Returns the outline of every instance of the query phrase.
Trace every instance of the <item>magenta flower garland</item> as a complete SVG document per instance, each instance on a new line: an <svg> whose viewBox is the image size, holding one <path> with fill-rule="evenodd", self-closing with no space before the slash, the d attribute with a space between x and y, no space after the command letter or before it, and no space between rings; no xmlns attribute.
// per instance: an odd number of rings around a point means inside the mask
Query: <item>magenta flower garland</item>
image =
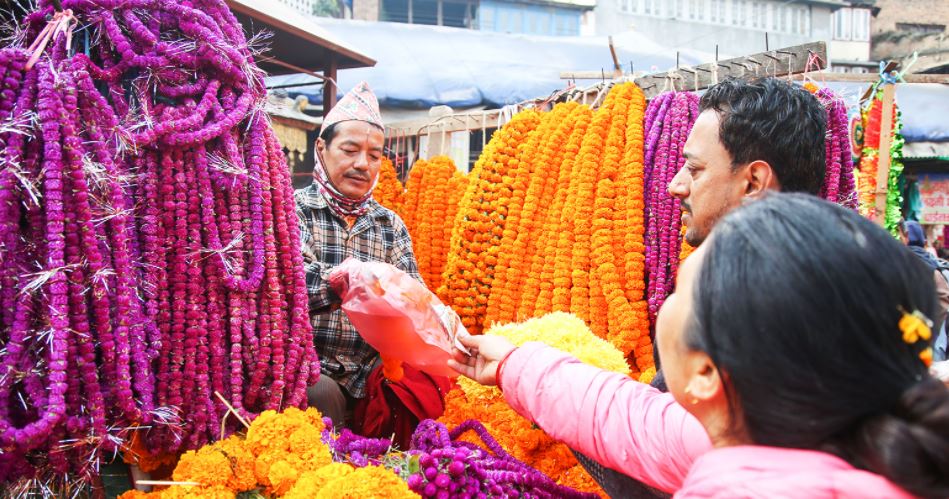
<svg viewBox="0 0 949 499"><path fill-rule="evenodd" d="M680 201L668 193L668 185L684 163L682 150L699 112L698 106L699 98L696 94L684 92L666 92L651 101L646 111L645 172L646 227L644 240L645 244L647 283L647 300L650 323L653 328L658 310L674 286L681 242L680 237L681 222Z"/></svg>
<svg viewBox="0 0 949 499"><path fill-rule="evenodd" d="M858 203L854 173L854 168L849 131L849 121L845 102L829 88L823 87L815 93L824 106L827 114L827 129L825 138L826 160L826 171L820 194L822 198L856 210Z"/></svg>
<svg viewBox="0 0 949 499"><path fill-rule="evenodd" d="M133 430L153 455L178 453L220 437L222 420L232 432L238 424L214 393L222 393L243 417L253 418L259 411L305 405L307 386L316 382L320 366L311 340L298 224L286 160L262 110L266 88L239 23L221 0L62 0L96 43L76 54L81 37L58 31L32 68L26 65L32 54L18 45L0 50L0 278L0 488L20 478L35 478L44 483L93 477L101 460L126 449ZM54 11L50 1L40 0L38 9L23 20L27 43L35 39Z"/></svg>

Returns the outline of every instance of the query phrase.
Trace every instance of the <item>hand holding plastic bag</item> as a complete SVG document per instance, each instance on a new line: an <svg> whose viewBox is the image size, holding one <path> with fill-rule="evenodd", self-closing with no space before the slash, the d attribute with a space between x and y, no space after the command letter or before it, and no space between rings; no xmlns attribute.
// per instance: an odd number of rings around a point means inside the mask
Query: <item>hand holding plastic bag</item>
<svg viewBox="0 0 949 499"><path fill-rule="evenodd" d="M329 275L329 284L341 299L341 307L364 340L381 354L385 360L400 360L426 373L442 376L458 376L447 364L454 348L465 349L456 338L461 334L468 335L457 315L422 284L400 269L384 262L362 262L351 258L346 260Z"/></svg>

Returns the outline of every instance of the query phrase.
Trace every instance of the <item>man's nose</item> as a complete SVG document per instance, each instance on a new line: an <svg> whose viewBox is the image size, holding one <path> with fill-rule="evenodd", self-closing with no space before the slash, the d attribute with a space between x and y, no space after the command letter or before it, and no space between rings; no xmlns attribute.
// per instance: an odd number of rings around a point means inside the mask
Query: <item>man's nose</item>
<svg viewBox="0 0 949 499"><path fill-rule="evenodd" d="M682 199L687 198L689 194L689 176L685 168L680 168L680 169L669 184L667 190L670 195Z"/></svg>
<svg viewBox="0 0 949 499"><path fill-rule="evenodd" d="M366 152L361 152L357 155L356 160L353 166L360 169L367 169L369 165L369 155L368 151L364 151Z"/></svg>

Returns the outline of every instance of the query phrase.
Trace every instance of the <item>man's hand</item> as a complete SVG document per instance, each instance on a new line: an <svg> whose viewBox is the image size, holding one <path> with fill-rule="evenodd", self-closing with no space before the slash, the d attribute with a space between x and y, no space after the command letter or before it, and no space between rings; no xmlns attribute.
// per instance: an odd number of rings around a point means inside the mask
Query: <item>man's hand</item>
<svg viewBox="0 0 949 499"><path fill-rule="evenodd" d="M507 355L513 351L516 347L506 339L498 336L482 335L477 336L465 335L458 338L461 343L470 350L471 356L459 350L455 349L453 353L454 359L448 360L448 365L457 372L483 385L493 386L498 384L497 375L498 365Z"/></svg>

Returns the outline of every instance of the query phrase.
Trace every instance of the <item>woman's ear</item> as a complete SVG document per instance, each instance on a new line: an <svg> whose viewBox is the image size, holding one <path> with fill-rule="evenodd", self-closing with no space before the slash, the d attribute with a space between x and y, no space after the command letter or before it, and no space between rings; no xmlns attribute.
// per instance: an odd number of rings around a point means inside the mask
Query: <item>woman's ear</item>
<svg viewBox="0 0 949 499"><path fill-rule="evenodd" d="M689 365L689 379L686 388L690 398L687 402L694 405L716 401L716 399L724 399L724 386L718 369L710 357L705 352L694 351L689 353L687 361Z"/></svg>
<svg viewBox="0 0 949 499"><path fill-rule="evenodd" d="M764 194L767 190L779 190L780 188L777 178L768 162L761 160L750 162L746 170L746 178L747 182L745 195L749 197L759 197Z"/></svg>

